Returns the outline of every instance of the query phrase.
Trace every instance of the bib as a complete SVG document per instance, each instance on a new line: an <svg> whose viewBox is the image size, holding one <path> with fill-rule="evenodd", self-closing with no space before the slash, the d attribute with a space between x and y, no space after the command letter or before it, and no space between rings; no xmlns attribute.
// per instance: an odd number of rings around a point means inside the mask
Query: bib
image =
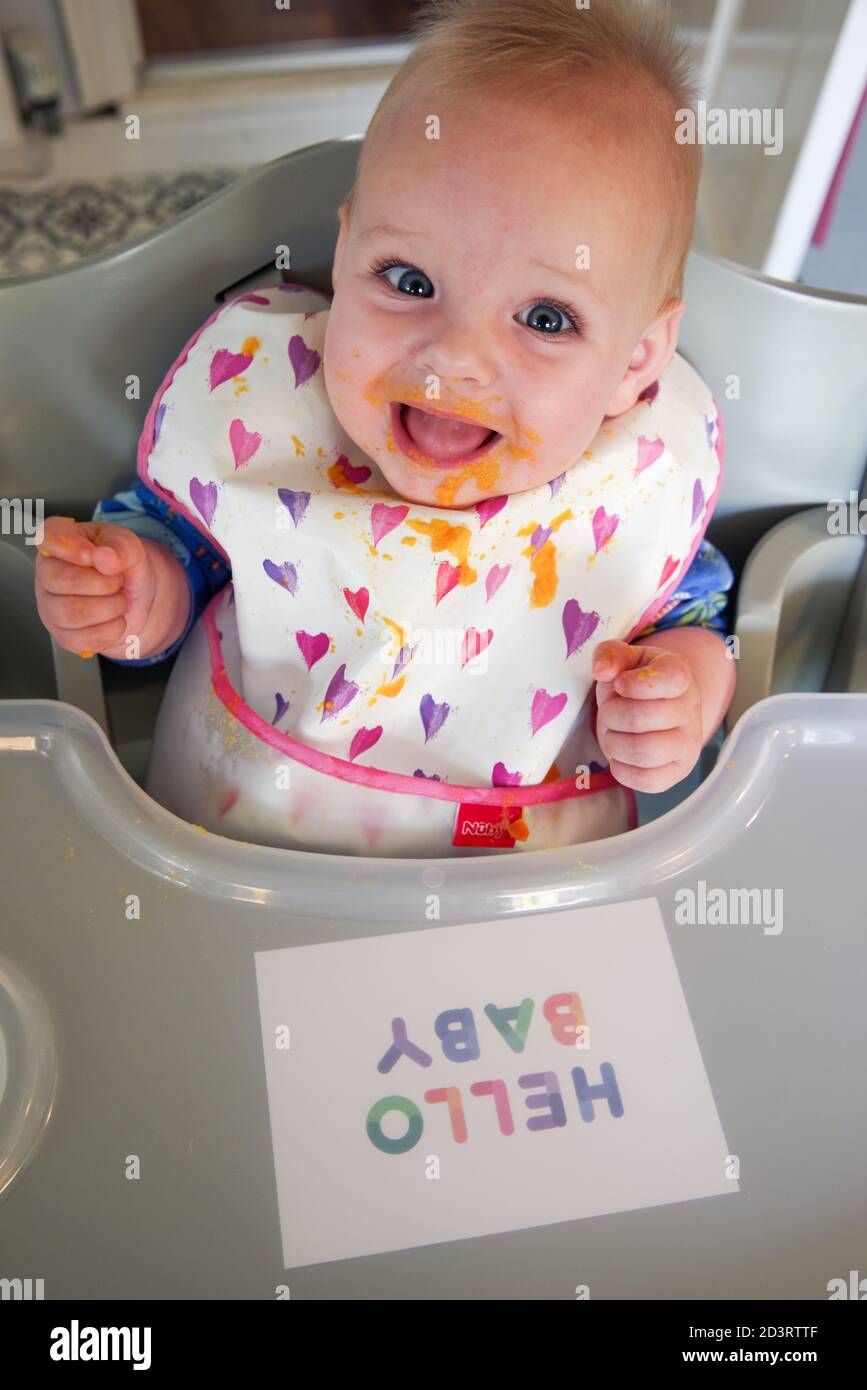
<svg viewBox="0 0 867 1390"><path fill-rule="evenodd" d="M188 820L227 835L270 844L370 854L455 854L547 846L591 839L629 827L635 799L613 781L596 742L591 653L600 641L639 633L680 584L706 530L722 478L721 422L712 393L679 355L630 412L604 423L593 442L562 475L539 489L486 500L462 511L404 502L345 433L327 401L322 362L329 301L314 292L280 284L243 295L221 307L188 343L157 393L140 439L138 469L143 481L208 536L232 569L232 582L212 602L178 656L160 711L147 786L152 795Z"/></svg>

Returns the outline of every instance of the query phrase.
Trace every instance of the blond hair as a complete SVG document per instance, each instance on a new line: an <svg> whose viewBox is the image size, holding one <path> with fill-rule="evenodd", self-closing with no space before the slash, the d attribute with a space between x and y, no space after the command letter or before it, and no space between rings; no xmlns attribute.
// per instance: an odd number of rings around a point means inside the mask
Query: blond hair
<svg viewBox="0 0 867 1390"><path fill-rule="evenodd" d="M655 168L660 198L664 198L670 226L659 258L658 277L664 300L680 296L684 268L693 232L701 162L701 145L675 142L677 112L694 108L697 93L689 46L678 37L667 0L589 0L588 8L580 8L577 0L427 0L409 31L417 44L392 79L369 124L359 158L355 182L343 204L350 215L377 130L410 90L475 92L504 86L511 94L570 113L563 99L571 97L576 110L590 83L596 105L616 106L620 121L628 101L634 111L633 134L659 150Z"/></svg>

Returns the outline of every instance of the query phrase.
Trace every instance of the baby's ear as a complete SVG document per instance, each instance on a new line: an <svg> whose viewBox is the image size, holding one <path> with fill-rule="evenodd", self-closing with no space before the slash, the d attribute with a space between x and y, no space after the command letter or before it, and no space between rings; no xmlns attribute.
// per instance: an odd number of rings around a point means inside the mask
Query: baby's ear
<svg viewBox="0 0 867 1390"><path fill-rule="evenodd" d="M617 417L634 406L642 392L660 377L676 351L680 322L687 306L678 298L668 298L642 336L634 351L626 372L605 410L606 417Z"/></svg>
<svg viewBox="0 0 867 1390"><path fill-rule="evenodd" d="M340 267L349 230L351 212L350 207L350 199L348 198L338 207L338 216L340 227L332 265L332 288L336 290L340 271Z"/></svg>

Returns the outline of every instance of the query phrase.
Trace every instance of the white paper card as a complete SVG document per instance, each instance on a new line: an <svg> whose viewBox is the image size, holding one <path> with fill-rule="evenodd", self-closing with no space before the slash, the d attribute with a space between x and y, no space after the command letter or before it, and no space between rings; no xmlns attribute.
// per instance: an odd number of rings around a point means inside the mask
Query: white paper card
<svg viewBox="0 0 867 1390"><path fill-rule="evenodd" d="M284 1258L288 1268L737 1191L726 1173L726 1144L656 899L461 926L421 928L396 934L255 953Z"/></svg>

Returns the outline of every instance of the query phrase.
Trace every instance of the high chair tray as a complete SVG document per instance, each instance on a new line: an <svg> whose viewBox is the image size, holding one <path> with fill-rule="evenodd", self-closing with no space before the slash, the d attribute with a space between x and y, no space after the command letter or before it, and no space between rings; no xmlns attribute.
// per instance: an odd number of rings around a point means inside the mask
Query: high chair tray
<svg viewBox="0 0 867 1390"><path fill-rule="evenodd" d="M44 1298L271 1298L287 1285L293 1298L574 1299L576 1284L589 1284L594 1299L826 1299L830 1281L864 1269L867 1229L864 1182L867 1118L862 1100L867 1021L862 995L867 963L863 876L867 732L867 695L802 695L766 698L746 713L725 743L714 771L685 804L625 836L567 849L455 861L343 858L244 845L182 823L151 801L124 771L96 723L69 705L37 700L0 702L0 1033L0 1278L44 1280ZM638 899L656 899L727 1144L740 1166L739 1191L717 1196L288 1269L284 1265L254 956L284 948L380 937L385 960L390 935L495 920L522 920L528 934L543 925L540 914ZM698 886L781 889L785 909L779 932L752 926L678 925L675 894ZM441 917L428 921L424 903L438 894ZM653 1000L648 998L647 1046L653 1048Z"/></svg>

